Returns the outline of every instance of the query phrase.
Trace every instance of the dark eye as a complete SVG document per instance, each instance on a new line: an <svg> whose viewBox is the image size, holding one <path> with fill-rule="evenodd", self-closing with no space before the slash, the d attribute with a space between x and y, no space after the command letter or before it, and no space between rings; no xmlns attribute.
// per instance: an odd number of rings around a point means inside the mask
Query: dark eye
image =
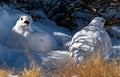
<svg viewBox="0 0 120 77"><path fill-rule="evenodd" d="M104 22L104 20L100 21L103 22Z"/></svg>
<svg viewBox="0 0 120 77"><path fill-rule="evenodd" d="M23 18L20 19L23 20Z"/></svg>

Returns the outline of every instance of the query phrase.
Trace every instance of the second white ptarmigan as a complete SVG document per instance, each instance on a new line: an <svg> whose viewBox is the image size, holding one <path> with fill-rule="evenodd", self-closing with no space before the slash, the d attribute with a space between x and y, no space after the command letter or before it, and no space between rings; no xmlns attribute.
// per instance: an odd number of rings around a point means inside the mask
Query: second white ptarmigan
<svg viewBox="0 0 120 77"><path fill-rule="evenodd" d="M13 32L12 31L12 36L11 40L9 40L8 48L9 47L16 48L25 49L31 51L38 51L43 52L50 51L54 50L56 46L56 42L55 39L46 32L41 29L38 28L33 26L32 25L33 20L31 20L33 19L29 16L24 15L20 17L18 21L17 21L15 26L14 26L12 30Z"/></svg>
<svg viewBox="0 0 120 77"><path fill-rule="evenodd" d="M99 52L102 58L104 58L108 56L112 51L112 47L110 38L106 31L104 29L105 19L101 17L95 17L90 23L89 25L85 27L80 31L76 33L73 37L70 45L69 50L72 56L75 60L77 63L85 60L89 58L89 56L95 52Z"/></svg>

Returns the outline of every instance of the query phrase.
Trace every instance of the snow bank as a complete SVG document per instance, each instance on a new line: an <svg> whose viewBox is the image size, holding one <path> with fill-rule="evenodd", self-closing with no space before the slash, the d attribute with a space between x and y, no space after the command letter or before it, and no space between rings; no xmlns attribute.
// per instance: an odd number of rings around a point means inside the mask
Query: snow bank
<svg viewBox="0 0 120 77"><path fill-rule="evenodd" d="M23 13L22 13L19 11L9 8L7 8L7 10L0 7L0 17L1 15L0 22L0 65L5 66L11 67L12 68L14 67L22 69L25 67L28 67L29 69L29 65L33 62L31 61L35 61L38 64L43 68L47 69L49 68L51 69L58 66L54 66L54 65L53 63L59 60L64 59L69 59L67 58L69 55L67 51L52 51L48 53L40 53L36 52L28 51L22 49L12 48L7 47L6 44L7 41L5 40L9 40L13 26L15 25L17 20L18 20L21 15L27 15ZM42 11L38 11L40 12L36 12L42 15L45 19L41 19L41 20L33 23L35 26L40 28L40 29L45 31L55 38L58 43L59 47L58 45L58 50L65 50L65 48L64 47L66 43L70 41L71 35L70 37L70 33L67 29L60 27L59 27L54 23L56 22L51 21L47 18L46 17ZM57 64L55 64L55 65L59 65Z"/></svg>
<svg viewBox="0 0 120 77"><path fill-rule="evenodd" d="M42 11L37 11L35 12L43 17L43 18L38 21L34 21L33 24L37 27L38 27L42 30L43 30L48 33L52 36L54 37L58 44L58 47L56 51L52 51L48 53L33 52L29 51L30 52L20 49L15 48L17 49L10 48L5 45L7 39L8 40L11 35L11 31L13 27L16 23L16 22L22 14L23 15L27 15L19 11L9 8L1 8L0 6L0 17L1 15L0 22L0 65L11 67L21 68L21 69L25 67L29 67L30 64L34 61L42 67L40 68L52 70L64 66L65 63L69 61L70 57L69 55L70 55L66 50L68 49L69 45L69 43L72 37L72 33L68 30L64 28L57 26L55 22L48 19ZM112 45L116 45L117 43L118 49L118 50L120 49L119 44L113 40L111 41L115 43L115 44ZM64 64L63 62L60 66L61 60L64 60Z"/></svg>
<svg viewBox="0 0 120 77"><path fill-rule="evenodd" d="M8 48L4 46L0 45L0 65L5 66L3 65L10 67L15 67L23 69L25 66L26 65L30 64L29 63L29 62L26 52L24 50L12 49Z"/></svg>
<svg viewBox="0 0 120 77"><path fill-rule="evenodd" d="M119 38L120 40L120 26L115 26L111 27L109 31L112 36L116 38Z"/></svg>

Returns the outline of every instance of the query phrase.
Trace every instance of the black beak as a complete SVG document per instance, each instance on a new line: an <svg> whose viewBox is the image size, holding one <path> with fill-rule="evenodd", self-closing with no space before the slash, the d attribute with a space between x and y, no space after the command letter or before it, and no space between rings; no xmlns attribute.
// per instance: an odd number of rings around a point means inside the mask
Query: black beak
<svg viewBox="0 0 120 77"><path fill-rule="evenodd" d="M24 23L29 24L30 23L27 19Z"/></svg>

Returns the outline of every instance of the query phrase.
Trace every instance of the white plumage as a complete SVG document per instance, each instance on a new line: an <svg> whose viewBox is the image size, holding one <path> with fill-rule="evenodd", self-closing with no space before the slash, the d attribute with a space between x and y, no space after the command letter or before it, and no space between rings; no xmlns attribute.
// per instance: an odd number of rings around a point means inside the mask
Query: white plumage
<svg viewBox="0 0 120 77"><path fill-rule="evenodd" d="M36 27L32 27L32 18L28 16L21 16L19 20L18 20L16 24L13 28L12 30L13 32L12 36L11 41L9 41L8 47L16 48L25 49L32 51L37 51L44 52L54 50L54 49L56 46L56 42L52 36L51 36L46 32L41 29L40 29Z"/></svg>
<svg viewBox="0 0 120 77"><path fill-rule="evenodd" d="M102 58L103 58L109 55L112 50L112 47L110 38L106 31L105 32L104 27L105 19L101 17L95 17L90 23L89 25L85 27L80 31L76 33L73 37L69 48L70 48L70 52L72 56L75 60L75 61L80 62L89 58L90 55L95 52L99 52Z"/></svg>

